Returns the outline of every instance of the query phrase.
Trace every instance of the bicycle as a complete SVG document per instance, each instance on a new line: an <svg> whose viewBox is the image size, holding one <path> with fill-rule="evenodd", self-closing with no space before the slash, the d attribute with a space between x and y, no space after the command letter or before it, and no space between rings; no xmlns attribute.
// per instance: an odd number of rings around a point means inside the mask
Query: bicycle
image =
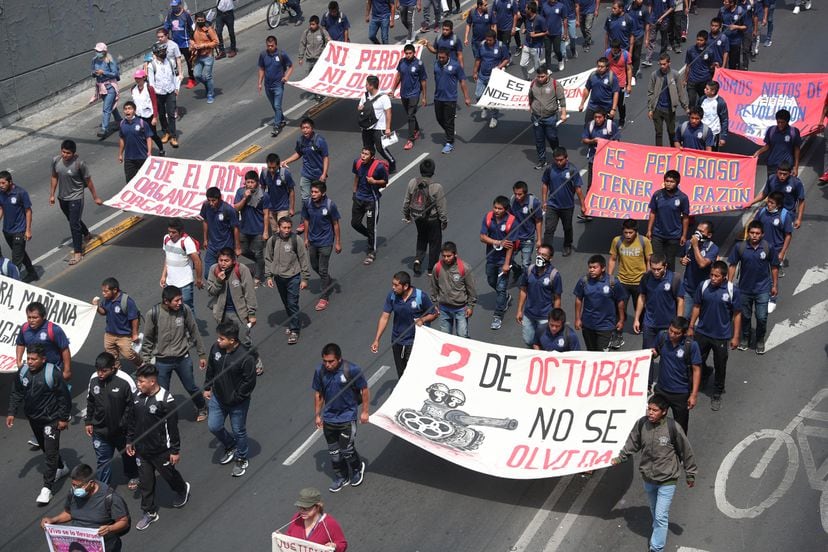
<svg viewBox="0 0 828 552"><path fill-rule="evenodd" d="M828 439L828 427L820 425L806 425L806 420L828 422L828 412L815 410L816 406L828 397L828 388L824 388L817 393L784 430L766 429L756 431L739 442L725 457L717 473L714 490L717 506L722 513L734 519L754 518L775 504L791 487L796 477L800 462L799 455L800 451L809 483L814 490L821 491L820 504L820 516L823 529L828 534L828 459L817 468L808 438L813 437ZM749 475L754 479L760 479L784 443L787 454L787 466L780 482L767 498L755 506L744 508L738 508L729 502L726 495L727 480L740 455L748 446L764 439L772 439L772 443ZM796 431L796 443L791 436Z"/></svg>
<svg viewBox="0 0 828 552"><path fill-rule="evenodd" d="M297 12L292 7L288 6L288 0L273 0L267 9L266 20L269 29L274 29L278 27L281 21L283 14L286 14L291 19L297 18Z"/></svg>

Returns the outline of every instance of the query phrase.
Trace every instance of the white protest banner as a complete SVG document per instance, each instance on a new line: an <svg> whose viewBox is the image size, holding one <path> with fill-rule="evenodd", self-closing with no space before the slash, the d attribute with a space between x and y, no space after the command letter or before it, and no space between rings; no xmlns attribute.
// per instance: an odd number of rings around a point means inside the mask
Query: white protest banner
<svg viewBox="0 0 828 552"><path fill-rule="evenodd" d="M96 309L91 303L66 296L26 283L0 276L0 373L11 373L17 371L15 352L17 336L22 325L27 322L25 307L34 300L45 305L47 320L60 326L64 331L69 341L70 352L73 356L81 349L88 335L96 315ZM43 326L41 330L47 333L47 328Z"/></svg>
<svg viewBox="0 0 828 552"><path fill-rule="evenodd" d="M493 69L490 79L479 101L475 106L489 108L523 110L528 110L529 106L528 99L528 93L531 82L512 75L502 69ZM582 90L593 69L568 77L557 79L557 84L563 88L566 99L566 108L568 112L577 112L580 104ZM550 76L550 86L552 86L551 79L554 78Z"/></svg>
<svg viewBox="0 0 828 552"><path fill-rule="evenodd" d="M528 479L562 476L608 466L623 446L631 429L645 413L648 372L651 359L650 351L550 353L496 345L462 338L418 326L408 367L389 398L370 419L372 423L443 459L482 473L505 478Z"/></svg>
<svg viewBox="0 0 828 552"><path fill-rule="evenodd" d="M44 530L50 552L76 552L82 550L88 552L105 552L104 542L104 538L97 534L97 528L87 528L72 526L46 524Z"/></svg>
<svg viewBox="0 0 828 552"><path fill-rule="evenodd" d="M148 158L137 173L117 195L104 202L107 206L136 213L168 217L197 218L205 198L206 189L217 186L221 191L223 200L232 204L236 190L244 186L244 174L250 170L260 172L267 165L254 163L235 163L212 161L202 161L153 156Z"/></svg>
<svg viewBox="0 0 828 552"><path fill-rule="evenodd" d="M365 78L372 75L379 77L379 91L386 93L390 91L396 72L397 65L403 57L403 45L386 45L360 44L330 41L308 76L300 81L287 83L303 90L324 96L348 99L359 99L365 92ZM423 46L415 43L415 56L420 57Z"/></svg>
<svg viewBox="0 0 828 552"><path fill-rule="evenodd" d="M305 540L289 536L276 532L272 533L272 552L333 552L336 547L313 543Z"/></svg>

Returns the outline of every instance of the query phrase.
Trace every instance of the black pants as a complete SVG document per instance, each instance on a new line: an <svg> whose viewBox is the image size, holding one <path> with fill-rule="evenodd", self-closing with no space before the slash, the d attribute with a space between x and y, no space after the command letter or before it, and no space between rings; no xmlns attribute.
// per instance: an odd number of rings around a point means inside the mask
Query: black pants
<svg viewBox="0 0 828 552"><path fill-rule="evenodd" d="M186 62L188 73L189 79L194 80L193 65L192 60L190 56L190 48L180 48L181 54Z"/></svg>
<svg viewBox="0 0 828 552"><path fill-rule="evenodd" d="M688 83L686 87L688 96L688 105L691 107L700 105L699 99L704 97L704 89L707 83L705 82L699 82L695 83ZM671 137L671 142L673 139Z"/></svg>
<svg viewBox="0 0 828 552"><path fill-rule="evenodd" d="M215 22L215 29L219 43L219 49L222 53L225 51L223 39L223 32L225 25L227 28L230 40L230 51L236 51L236 40L234 26L235 19L234 10L223 11L217 10Z"/></svg>
<svg viewBox="0 0 828 552"><path fill-rule="evenodd" d="M396 160L390 152L389 150L383 147L382 142L383 130L369 129L362 129L362 137L363 147L373 147L375 151L381 155L389 164L389 171L393 173L396 171Z"/></svg>
<svg viewBox="0 0 828 552"><path fill-rule="evenodd" d="M702 360L702 382L705 382L712 372L715 371L714 382L714 388L716 393L723 393L725 390L725 384L727 364L729 353L729 339L715 339L699 334L695 334L695 339L699 346ZM712 370L706 362L708 356L712 349L714 366Z"/></svg>
<svg viewBox="0 0 828 552"><path fill-rule="evenodd" d="M157 94L157 102L158 112L157 117L162 130L166 133L170 133L171 137L176 137L176 123L175 114L177 106L177 97L175 93Z"/></svg>
<svg viewBox="0 0 828 552"><path fill-rule="evenodd" d="M643 45L646 39L646 36L642 36L641 38L635 36L635 43L633 49L631 53L632 61L632 73L634 77L637 75L640 68L641 61L641 57Z"/></svg>
<svg viewBox="0 0 828 552"><path fill-rule="evenodd" d="M613 330L596 330L582 327L582 334L585 346L587 351L608 351L610 340Z"/></svg>
<svg viewBox="0 0 828 552"><path fill-rule="evenodd" d="M57 427L58 421L48 422L47 423L29 420L29 424L38 443L45 456L46 464L43 474L43 487L53 490L55 479L56 470L65 466L59 452L60 446L60 432Z"/></svg>
<svg viewBox="0 0 828 552"><path fill-rule="evenodd" d="M544 37L545 59L547 67L551 66L551 55L553 51L558 62L563 61L562 43L562 39L561 35L553 36L547 36Z"/></svg>
<svg viewBox="0 0 828 552"><path fill-rule="evenodd" d="M265 243L262 234L252 234L240 233L239 238L240 244L242 251L242 255L254 262L254 268L253 272L254 278L259 281L263 281L264 277L264 253Z"/></svg>
<svg viewBox="0 0 828 552"><path fill-rule="evenodd" d="M554 236L559 219L560 220L564 231L564 247L572 247L574 233L572 224L574 208L560 209L554 209L548 206L545 214L543 242L552 245Z"/></svg>
<svg viewBox="0 0 828 552"><path fill-rule="evenodd" d="M402 377L408 363L412 349L412 345L403 345L394 343L392 346L392 352L398 377Z"/></svg>
<svg viewBox="0 0 828 552"><path fill-rule="evenodd" d="M160 454L139 454L138 463L141 497L141 508L146 513L157 513L157 507L155 499L156 471L168 484L175 493L180 494L186 492L186 484L182 476L169 460L170 453L168 451Z"/></svg>
<svg viewBox="0 0 828 552"><path fill-rule="evenodd" d="M511 30L502 31L497 29L496 33L496 37L498 41L502 42L505 46L511 50L510 45L511 39L512 33L511 35ZM519 37L519 34L515 35Z"/></svg>
<svg viewBox="0 0 828 552"><path fill-rule="evenodd" d="M747 69L742 67L742 44L735 44L731 43L730 48L728 62L728 68L731 69L736 70Z"/></svg>
<svg viewBox="0 0 828 552"><path fill-rule="evenodd" d="M358 471L361 467L362 461L355 447L355 441L357 426L356 420L345 424L336 424L323 422L323 433L328 447L328 451L332 462L332 467L337 476L343 478L348 478L349 474L349 467L351 473ZM351 392L349 389L343 392Z"/></svg>
<svg viewBox="0 0 828 552"><path fill-rule="evenodd" d="M417 232L416 248L415 259L421 262L425 256L428 249L428 272L431 273L439 259L442 242L442 231L440 219L423 219L414 220Z"/></svg>
<svg viewBox="0 0 828 552"><path fill-rule="evenodd" d="M626 122L626 115L625 94L624 87L619 92L617 105L618 109L619 119L619 126L624 126ZM607 113L607 117L609 120L609 116Z"/></svg>
<svg viewBox="0 0 828 552"><path fill-rule="evenodd" d="M667 268L672 271L675 271L675 260L680 248L679 239L661 238L663 237L653 236L651 241L652 243L653 252L657 254L660 253L666 255L666 260Z"/></svg>
<svg viewBox="0 0 828 552"><path fill-rule="evenodd" d="M667 399L669 406L673 413L673 418L682 428L687 436L688 432L689 414L687 403L690 393L671 393L661 390L657 390L658 393L662 395Z"/></svg>
<svg viewBox="0 0 828 552"><path fill-rule="evenodd" d="M656 108L653 113L652 121L655 129L655 146L663 146L663 134L665 125L666 125L667 137L667 147L671 146L675 136L676 116L676 112L672 110L668 111Z"/></svg>
<svg viewBox="0 0 828 552"><path fill-rule="evenodd" d="M154 124L152 124L152 117L139 117L146 122L148 126L152 129L152 139L158 148L160 152L164 152L164 146Z"/></svg>
<svg viewBox="0 0 828 552"><path fill-rule="evenodd" d="M626 309L629 304L632 308L633 318L635 313L638 298L640 294L639 285L637 284L622 284L629 296L625 304L625 315L626 313Z"/></svg>
<svg viewBox="0 0 828 552"><path fill-rule="evenodd" d="M125 159L123 163L126 183L129 183L132 179L139 171L146 160L147 159Z"/></svg>
<svg viewBox="0 0 828 552"><path fill-rule="evenodd" d="M26 251L26 247L27 241L24 232L18 233L9 233L4 231L3 233L6 241L11 249L11 262L17 266L19 271L23 266L30 273L34 274L35 270L30 258Z"/></svg>
<svg viewBox="0 0 828 552"><path fill-rule="evenodd" d="M83 212L84 202L83 198L75 200L64 200L59 198L58 200L61 210L66 217L69 223L74 253L83 253L83 239L89 235L89 230L83 222L81 217Z"/></svg>
<svg viewBox="0 0 828 552"><path fill-rule="evenodd" d="M456 102L451 102L436 100L434 100L434 104L435 116L438 123L445 132L445 141L449 144L453 144L455 139L455 126Z"/></svg>
<svg viewBox="0 0 828 552"><path fill-rule="evenodd" d="M364 201L353 198L351 218L351 227L359 233L368 239L368 253L376 253L377 245L376 226L378 221L379 211L379 202ZM366 218L366 225L361 221Z"/></svg>
<svg viewBox="0 0 828 552"><path fill-rule="evenodd" d="M403 6L401 5L398 12L400 17L400 20L407 31L406 34L406 38L413 41L416 35L416 29L413 24L414 18L414 14L416 10L416 6Z"/></svg>
<svg viewBox="0 0 828 552"><path fill-rule="evenodd" d="M412 98L401 98L401 103L407 114L408 126L408 140L415 141L416 133L421 129L415 114L417 113L420 99L419 96Z"/></svg>

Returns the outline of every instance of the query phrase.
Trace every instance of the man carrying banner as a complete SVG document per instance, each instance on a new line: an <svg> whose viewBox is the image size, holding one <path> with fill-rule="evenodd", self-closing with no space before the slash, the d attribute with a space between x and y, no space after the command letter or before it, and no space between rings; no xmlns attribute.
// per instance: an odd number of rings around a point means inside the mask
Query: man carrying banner
<svg viewBox="0 0 828 552"><path fill-rule="evenodd" d="M702 122L710 128L714 135L714 140L713 151L720 151L720 148L724 147L728 138L729 117L728 112L728 107L724 99L718 95L719 89L719 85L717 81L710 80L704 87L704 95L699 98L699 106L703 111Z"/></svg>
<svg viewBox="0 0 828 552"><path fill-rule="evenodd" d="M427 72L421 60L416 57L414 44L405 44L403 57L398 63L390 94L393 94L400 86L400 98L402 105L406 112L408 121L408 139L404 147L405 151L414 148L414 142L421 137L420 128L416 115L420 102L424 108L427 102Z"/></svg>
<svg viewBox="0 0 828 552"><path fill-rule="evenodd" d="M393 311L392 342L392 350L397 374L400 379L406 368L413 347L416 327L425 325L429 326L432 321L437 318L438 313L430 297L422 290L411 286L411 276L405 271L395 273L392 279L392 290L386 297L382 313L378 322L375 338L370 347L372 352L376 354L379 350L379 342L387 327L390 316Z"/></svg>
<svg viewBox="0 0 828 552"><path fill-rule="evenodd" d="M446 333L469 338L468 320L472 315L477 302L477 295L474 276L467 266L457 255L457 247L454 242L448 241L442 245L441 258L440 262L436 264L431 275L431 296L438 306L439 330Z"/></svg>
<svg viewBox="0 0 828 552"><path fill-rule="evenodd" d="M675 133L677 108L681 106L686 112L688 108L688 103L685 86L679 86L680 74L670 67L670 55L664 53L659 56L659 68L651 74L648 90L648 116L653 122L655 130L655 146L663 146L663 129L666 124L668 143Z"/></svg>
<svg viewBox="0 0 828 552"><path fill-rule="evenodd" d="M299 509L287 526L284 535L294 537L303 541L333 547L332 552L346 552L348 544L343 531L337 520L329 514L325 513L321 495L317 489L309 487L301 490L298 498L294 505ZM308 547L309 552L312 548Z"/></svg>
<svg viewBox="0 0 828 552"><path fill-rule="evenodd" d="M395 14L396 6L394 0L366 0L365 22L369 23L368 30L368 36L372 43L377 44L389 44L389 29L394 27ZM381 36L381 42L377 38L378 31Z"/></svg>
<svg viewBox="0 0 828 552"><path fill-rule="evenodd" d="M685 244L680 262L685 268L682 281L682 288L684 295L684 305L683 316L689 320L692 313L696 289L701 283L709 278L710 270L713 262L717 259L719 248L712 240L713 230L713 222L708 219L699 223L689 240Z"/></svg>
<svg viewBox="0 0 828 552"><path fill-rule="evenodd" d="M474 63L473 78L476 82L475 93L475 101L479 102L491 77L492 70L496 68L503 70L511 63L508 45L496 40L494 31L489 30L484 40L479 47L479 53ZM498 111L494 109L488 110L484 107L480 116L484 120L490 115L489 128L495 128L497 124Z"/></svg>
<svg viewBox="0 0 828 552"><path fill-rule="evenodd" d="M544 170L548 165L546 154L546 142L554 152L559 146L557 127L559 122L563 122L567 119L565 91L555 79L550 77L548 67L541 64L537 69L537 77L531 82L528 94L530 116L538 159L535 170ZM527 49L531 49L528 38L522 55L525 55Z"/></svg>
<svg viewBox="0 0 828 552"><path fill-rule="evenodd" d="M652 241L654 253L663 253L666 257L667 265L670 270L675 270L675 259L680 247L685 246L689 223L689 197L679 189L680 175L676 170L669 170L664 174L663 188L655 192L650 201L648 223L646 237Z"/></svg>
<svg viewBox="0 0 828 552"><path fill-rule="evenodd" d="M312 385L314 392L315 426L323 431L335 476L329 490L334 494L347 485L358 486L363 482L365 466L355 447L357 420L363 424L369 422L370 393L363 371L359 366L342 358L341 348L336 343L329 343L323 347L321 364L315 369Z"/></svg>
<svg viewBox="0 0 828 552"><path fill-rule="evenodd" d="M0 174L0 216L3 220L2 225L3 234L6 242L11 249L11 256L12 262L18 269L25 268L27 273L22 281L29 283L40 279L26 249L27 242L32 239L32 212L30 196L26 190L14 184L11 171L2 170Z"/></svg>
<svg viewBox="0 0 828 552"><path fill-rule="evenodd" d="M274 112L273 127L271 134L272 138L278 136L287 123L283 115L282 104L284 89L284 85L289 79L294 69L292 62L287 53L277 48L277 38L270 34L266 39L266 50L260 53L258 61L258 79L257 86L259 95L261 95L263 87L267 98Z"/></svg>
<svg viewBox="0 0 828 552"><path fill-rule="evenodd" d="M581 216L585 220L589 219L584 213L586 202L582 189L582 181L579 170L569 161L565 148L558 147L553 152L553 159L554 163L546 168L542 176L541 197L545 201L544 214L544 228L543 242L552 245L557 225L560 219L564 234L562 256L571 256L574 237L572 222L574 211L574 195L578 196L581 207Z"/></svg>
<svg viewBox="0 0 828 552"><path fill-rule="evenodd" d="M445 132L445 143L440 153L449 154L454 150L455 132L456 103L458 96L457 89L458 83L463 94L465 105L470 107L471 101L465 81L466 77L462 65L457 61L450 59L448 50L440 49L437 54L437 58L434 65L435 90L433 99L435 114L438 123Z"/></svg>
<svg viewBox="0 0 828 552"><path fill-rule="evenodd" d="M237 255L241 253L239 218L233 206L223 201L221 191L218 187L211 187L206 190L206 200L201 207L200 216L202 220L203 238L201 246L205 251L203 263L203 277L205 281L209 276L211 266L217 262L219 251L224 248L231 248Z"/></svg>
<svg viewBox="0 0 828 552"><path fill-rule="evenodd" d="M363 265L371 265L377 257L377 225L379 221L380 201L382 189L388 184L389 177L386 162L376 159L373 147L363 147L360 153L360 157L353 162L352 171L354 175L351 221L351 227L368 240L368 250ZM367 225L362 224L365 217Z"/></svg>
<svg viewBox="0 0 828 552"><path fill-rule="evenodd" d="M589 258L587 275L580 277L573 291L575 298L575 330L581 330L587 351L608 351L612 340L615 349L624 345L623 337L612 339L614 333L619 335L623 328L626 316L625 309L625 302L628 296L626 290L617 278L607 273L605 256L595 254Z"/></svg>
<svg viewBox="0 0 828 552"><path fill-rule="evenodd" d="M688 116L689 120L681 123L676 130L674 140L674 146L678 149L691 149L703 151L712 151L715 141L715 136L711 129L702 122L703 113L700 107L694 105L688 109Z"/></svg>
<svg viewBox="0 0 828 552"><path fill-rule="evenodd" d="M559 272L551 263L554 252L552 246L544 243L538 246L534 266L522 274L518 284L520 289L517 309L515 317L517 322L522 325L522 335L525 345L531 348L537 341L538 337L547 321L551 310L561 306L562 280Z"/></svg>
<svg viewBox="0 0 828 552"><path fill-rule="evenodd" d="M790 163L793 176L798 176L802 139L799 129L790 124L791 114L787 109L780 109L775 113L776 125L769 127L765 133L763 146L752 155L757 158L767 152L767 172L769 176L775 174L779 166L784 162Z"/></svg>
<svg viewBox="0 0 828 552"><path fill-rule="evenodd" d="M389 138L392 134L392 105L388 95L379 91L379 78L373 74L366 78L365 86L366 90L357 107L359 118L358 122L361 128L363 147L371 147L387 161L390 174L396 172L396 161L390 151L383 143L383 137Z"/></svg>
<svg viewBox="0 0 828 552"><path fill-rule="evenodd" d="M542 332L536 333L536 341L531 347L536 350L543 350L549 352L562 352L577 351L581 350L580 342L575 331L566 322L566 315L564 310L560 308L552 308L549 313L546 325Z"/></svg>
<svg viewBox="0 0 828 552"><path fill-rule="evenodd" d="M113 277L108 277L102 281L101 288L102 300L97 297L93 298L92 303L96 308L99 315L105 316L106 322L104 337L104 350L112 354L116 360L116 368L121 369L120 356L130 360L137 368L142 365L143 361L134 348L140 342L139 327L141 316L140 312L134 299L121 290L118 280Z"/></svg>
<svg viewBox="0 0 828 552"><path fill-rule="evenodd" d="M774 173L769 172L769 176L765 185L758 197L751 202L746 208L763 201L773 192L781 192L783 195L783 202L782 206L794 217L793 224L794 229L799 229L803 220L805 204L805 193L804 186L800 178L792 174L792 167L788 161L782 161Z"/></svg>

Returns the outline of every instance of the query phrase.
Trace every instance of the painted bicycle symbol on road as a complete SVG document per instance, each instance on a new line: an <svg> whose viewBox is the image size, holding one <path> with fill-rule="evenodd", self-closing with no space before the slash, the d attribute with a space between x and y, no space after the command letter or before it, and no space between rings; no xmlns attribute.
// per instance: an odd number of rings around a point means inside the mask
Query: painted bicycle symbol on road
<svg viewBox="0 0 828 552"><path fill-rule="evenodd" d="M789 490L795 479L800 465L800 452L810 487L821 492L820 503L820 516L824 531L828 534L828 462L827 458L818 468L808 438L828 439L828 426L808 424L809 421L828 422L828 412L814 409L824 400L828 398L828 388L819 391L790 423L783 430L771 429L762 429L747 436L734 447L723 460L717 474L714 491L717 506L722 513L734 519L755 518L772 506ZM749 474L752 479L760 479L777 454L784 448L787 454L787 463L783 477L774 490L763 500L757 504L744 508L735 507L727 498L727 482L731 471L740 459L741 453L754 443L766 439L771 439L770 446ZM746 458L740 460L743 464L751 461ZM739 465L735 473L744 472ZM759 500L751 495L752 502ZM796 433L796 440L791 436Z"/></svg>

